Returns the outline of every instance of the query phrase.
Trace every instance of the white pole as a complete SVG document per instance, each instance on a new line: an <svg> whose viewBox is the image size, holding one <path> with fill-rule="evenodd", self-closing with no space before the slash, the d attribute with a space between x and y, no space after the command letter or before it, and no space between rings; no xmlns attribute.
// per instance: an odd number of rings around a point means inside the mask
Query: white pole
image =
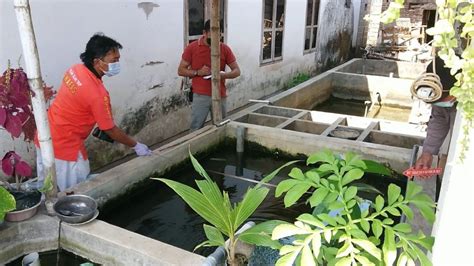
<svg viewBox="0 0 474 266"><path fill-rule="evenodd" d="M29 0L14 0L14 9L16 14L18 27L20 35L24 59L26 63L26 72L29 84L35 96L32 95L32 103L33 111L38 132L38 136L43 163L45 170L47 176L51 176L53 184L53 189L46 196L55 198L57 194L57 187L54 154L48 119L47 114L41 74L39 58L30 11Z"/></svg>

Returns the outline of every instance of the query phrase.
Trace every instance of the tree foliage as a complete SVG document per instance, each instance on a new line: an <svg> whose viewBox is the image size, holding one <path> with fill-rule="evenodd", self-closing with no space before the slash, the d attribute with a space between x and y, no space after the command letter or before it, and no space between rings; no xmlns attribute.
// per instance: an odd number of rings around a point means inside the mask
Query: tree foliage
<svg viewBox="0 0 474 266"><path fill-rule="evenodd" d="M469 132L473 125L474 117L474 46L471 41L474 35L474 2L467 0L436 0L438 18L433 28L427 29L427 34L434 36L433 46L438 48L437 55L444 60L445 66L451 69L451 74L455 77L457 81L451 89L450 94L456 97L458 102L458 109L462 110L465 121L463 128L463 139L461 140L462 148L459 159L464 160L466 151L469 147ZM384 23L390 23L396 20L400 14L400 9L404 7L404 0L396 0L391 2L388 9L382 14L381 21Z"/></svg>

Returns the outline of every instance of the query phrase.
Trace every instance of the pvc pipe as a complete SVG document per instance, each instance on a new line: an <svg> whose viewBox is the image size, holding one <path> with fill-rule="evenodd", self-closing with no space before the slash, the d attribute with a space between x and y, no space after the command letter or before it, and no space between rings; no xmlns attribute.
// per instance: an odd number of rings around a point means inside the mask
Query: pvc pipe
<svg viewBox="0 0 474 266"><path fill-rule="evenodd" d="M237 153L243 153L244 151L244 142L245 128L241 126L238 126L236 130L236 136L237 140L236 149Z"/></svg>
<svg viewBox="0 0 474 266"><path fill-rule="evenodd" d="M223 264L225 262L226 254L225 248L222 246L216 248L216 250L205 259L202 265L205 266L214 266ZM236 232L236 236L237 235L249 229L254 226L255 226L255 222L251 221L250 221L241 226L240 229ZM224 244L228 245L229 240L227 240Z"/></svg>
<svg viewBox="0 0 474 266"><path fill-rule="evenodd" d="M34 252L29 254L24 257L23 256L22 262L22 266L40 266L39 254L36 252Z"/></svg>
<svg viewBox="0 0 474 266"><path fill-rule="evenodd" d="M270 104L268 105L272 104L272 102L268 100L263 100L249 99L249 102L256 103L261 103Z"/></svg>
<svg viewBox="0 0 474 266"><path fill-rule="evenodd" d="M53 185L53 189L47 195L55 198L57 194L57 188L55 162L54 153L47 114L43 88L43 83L41 74L39 58L31 16L29 0L14 0L14 9L16 14L18 27L22 46L23 53L26 65L26 72L30 87L35 94L31 96L33 111L38 132L38 136L43 164L47 174L46 176L51 175Z"/></svg>

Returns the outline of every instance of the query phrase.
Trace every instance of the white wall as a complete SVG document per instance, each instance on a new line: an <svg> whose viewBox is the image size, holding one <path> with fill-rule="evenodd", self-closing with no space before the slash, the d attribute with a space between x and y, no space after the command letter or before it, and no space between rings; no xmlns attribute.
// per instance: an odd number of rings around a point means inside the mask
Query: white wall
<svg viewBox="0 0 474 266"><path fill-rule="evenodd" d="M30 0L32 15L40 56L43 79L58 89L64 71L71 65L80 62L79 56L84 50L88 39L96 32L102 32L120 42L124 47L121 51L121 61L122 71L118 76L111 78L104 77L104 81L110 93L114 118L117 124L125 128L143 142L149 144L155 143L187 129L189 125L190 108L180 91L181 78L176 75L183 47L184 20L183 16L184 0L154 0L149 3L156 6L147 16L144 9L139 7L140 2L132 0ZM306 0L286 0L283 60L276 63L260 66L260 56L262 29L262 0L228 0L227 17L227 41L234 52L242 71L241 77L228 82L228 110L247 104L248 99L263 97L281 88L299 72L315 72L327 63L341 62L347 51L339 51L336 41L341 31L351 34L352 10L344 7L344 0L321 0L319 37L317 47L322 49L315 53L303 54ZM16 68L21 52L20 41L13 9L13 0L0 0L0 69L5 70L8 58ZM92 161L106 162L130 150L120 146L89 141L89 153ZM0 145L4 145L10 141L2 138ZM145 65L149 62L163 62L155 64Z"/></svg>
<svg viewBox="0 0 474 266"><path fill-rule="evenodd" d="M473 193L474 153L474 129L470 128L470 140L469 149L463 162L460 162L459 156L462 145L460 143L463 135L462 124L464 122L460 111L458 111L452 134L449 154L439 198L436 217L432 235L435 237L435 243L433 248L432 259L433 265L474 265L474 257L472 253L474 249L474 232L473 227L474 219L473 210L474 200Z"/></svg>

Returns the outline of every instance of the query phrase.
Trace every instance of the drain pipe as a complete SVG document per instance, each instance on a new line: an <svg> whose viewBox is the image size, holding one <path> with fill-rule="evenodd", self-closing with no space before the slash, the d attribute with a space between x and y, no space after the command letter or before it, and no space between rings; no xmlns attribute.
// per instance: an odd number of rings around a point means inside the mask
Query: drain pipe
<svg viewBox="0 0 474 266"><path fill-rule="evenodd" d="M268 100L261 100L253 99L249 99L249 102L254 103L262 103L270 105L274 104L270 101Z"/></svg>
<svg viewBox="0 0 474 266"><path fill-rule="evenodd" d="M372 102L368 100L367 99L364 103L365 107L364 117L367 117L368 112L372 107Z"/></svg>
<svg viewBox="0 0 474 266"><path fill-rule="evenodd" d="M21 265L24 266L40 266L39 254L36 251L25 256L22 260Z"/></svg>
<svg viewBox="0 0 474 266"><path fill-rule="evenodd" d="M237 138L236 145L237 158L236 169L236 176L243 176L243 164L244 146L245 132L245 128L241 126L238 126L236 130L236 140Z"/></svg>
<svg viewBox="0 0 474 266"><path fill-rule="evenodd" d="M418 156L417 157L419 149L420 146L416 144L413 146L410 162L410 168L413 167L416 161Z"/></svg>
<svg viewBox="0 0 474 266"><path fill-rule="evenodd" d="M236 134L237 142L236 149L237 153L243 153L244 151L244 144L245 128L241 126L238 126L236 130Z"/></svg>
<svg viewBox="0 0 474 266"><path fill-rule="evenodd" d="M218 127L224 126L225 125L231 121L230 119L226 119L226 120L220 122L216 124L214 124Z"/></svg>
<svg viewBox="0 0 474 266"><path fill-rule="evenodd" d="M57 195L57 187L55 161L53 146L51 136L47 114L43 86L43 81L41 75L39 56L32 21L29 0L14 0L13 2L23 51L28 82L33 92L31 96L31 101L35 120L38 132L38 136L43 163L45 167L46 176L50 176L53 186L52 190L46 193L47 210L50 215L54 213L52 209L53 202Z"/></svg>
<svg viewBox="0 0 474 266"><path fill-rule="evenodd" d="M226 252L224 246L219 246L214 252L207 257L206 258L203 263L202 266L215 266L220 265L225 262L226 254ZM249 229L254 226L255 226L255 222L251 221L250 221L246 223L236 232L236 236L237 235ZM229 240L228 240L224 243L227 245L229 244Z"/></svg>

